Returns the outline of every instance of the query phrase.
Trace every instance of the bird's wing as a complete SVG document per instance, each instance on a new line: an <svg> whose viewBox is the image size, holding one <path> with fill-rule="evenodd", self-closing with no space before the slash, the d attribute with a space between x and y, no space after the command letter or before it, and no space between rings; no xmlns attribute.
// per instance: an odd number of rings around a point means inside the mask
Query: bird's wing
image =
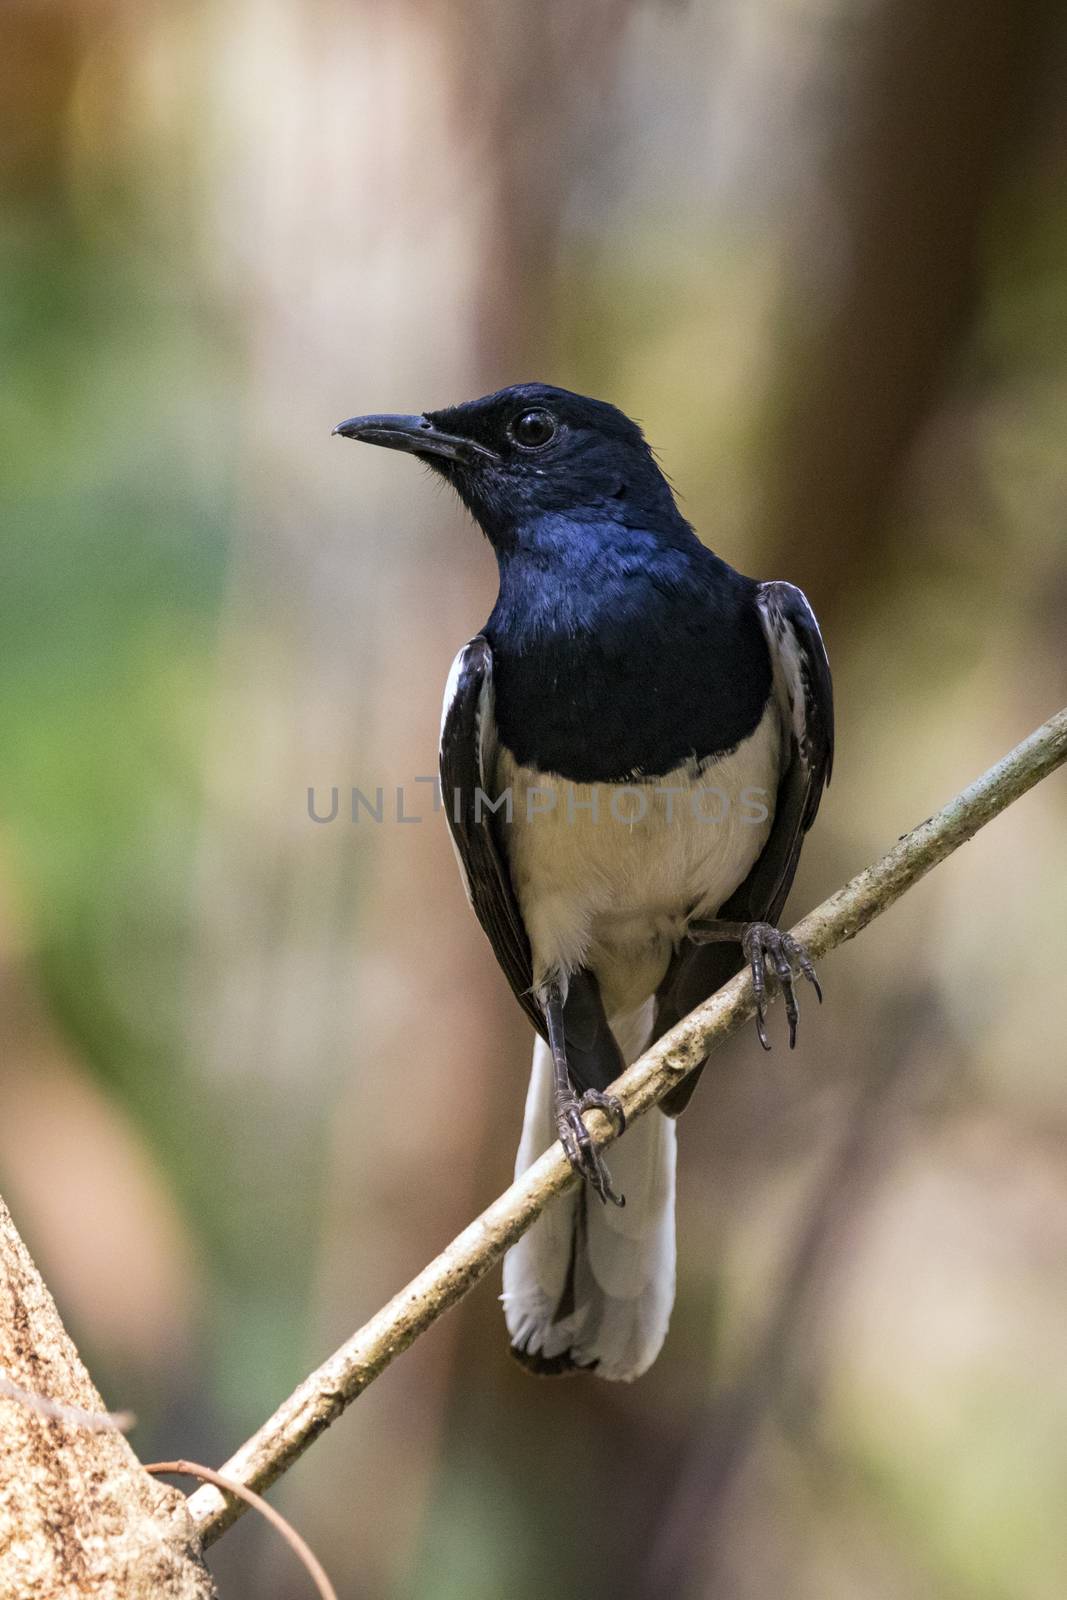
<svg viewBox="0 0 1067 1600"><path fill-rule="evenodd" d="M478 635L460 650L453 663L445 693L440 742L440 771L443 805L469 901L520 1004L540 1033L545 1024L532 993L532 964L529 942L511 881L507 862L494 827L494 815L486 802L496 798L490 789L496 744L491 647L485 637Z"/></svg>
<svg viewBox="0 0 1067 1600"><path fill-rule="evenodd" d="M787 582L771 582L759 585L756 602L771 652L774 682L785 742L773 823L766 846L744 882L717 912L721 920L778 922L793 881L805 832L814 820L832 769L834 737L833 698L829 665L818 624L803 591ZM739 951L728 943L700 946L684 945L673 961L657 995L656 1034L657 1038L733 976L743 964ZM699 1077L699 1068L663 1101L663 1108L675 1116L685 1107Z"/></svg>
<svg viewBox="0 0 1067 1600"><path fill-rule="evenodd" d="M787 743L771 834L758 862L737 894L754 908L751 916L776 923L792 885L804 835L814 820L832 769L834 741L833 695L829 664L818 623L802 590L788 583L777 581L759 585L757 605L770 648L776 693Z"/></svg>

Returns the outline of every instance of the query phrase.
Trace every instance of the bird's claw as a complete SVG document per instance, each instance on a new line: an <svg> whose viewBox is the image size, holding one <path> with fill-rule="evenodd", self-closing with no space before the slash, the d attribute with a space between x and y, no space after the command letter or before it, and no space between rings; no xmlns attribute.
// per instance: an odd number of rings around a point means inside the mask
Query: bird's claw
<svg viewBox="0 0 1067 1600"><path fill-rule="evenodd" d="M776 978L783 995L789 1030L789 1047L795 1047L799 1017L799 1005L794 986L796 976L803 976L813 987L821 1005L823 996L813 963L804 948L788 933L780 930L767 923L758 922L747 925L742 940L742 948L750 968L756 1005L756 1023L759 1040L764 1050L771 1050L765 1024L768 974Z"/></svg>
<svg viewBox="0 0 1067 1600"><path fill-rule="evenodd" d="M579 1103L579 1109L583 1112L592 1109L598 1109L611 1121L616 1138L621 1136L626 1127L626 1115L620 1099L617 1095L590 1088L584 1092Z"/></svg>
<svg viewBox="0 0 1067 1600"><path fill-rule="evenodd" d="M559 1136L569 1161L579 1176L589 1181L603 1202L610 1201L618 1207L625 1206L625 1199L614 1190L609 1172L584 1122L582 1112L591 1109L599 1109L611 1120L617 1135L625 1128L625 1115L618 1097L595 1090L585 1092L580 1100L572 1095L556 1105L556 1123Z"/></svg>

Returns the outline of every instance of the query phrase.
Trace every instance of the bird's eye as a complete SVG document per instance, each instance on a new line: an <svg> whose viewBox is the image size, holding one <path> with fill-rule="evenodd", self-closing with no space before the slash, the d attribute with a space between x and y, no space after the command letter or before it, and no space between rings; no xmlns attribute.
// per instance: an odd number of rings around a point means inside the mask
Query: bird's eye
<svg viewBox="0 0 1067 1600"><path fill-rule="evenodd" d="M523 448L532 449L543 447L554 437L557 431L556 419L549 412L539 409L533 409L520 414L509 424L509 432L512 439Z"/></svg>

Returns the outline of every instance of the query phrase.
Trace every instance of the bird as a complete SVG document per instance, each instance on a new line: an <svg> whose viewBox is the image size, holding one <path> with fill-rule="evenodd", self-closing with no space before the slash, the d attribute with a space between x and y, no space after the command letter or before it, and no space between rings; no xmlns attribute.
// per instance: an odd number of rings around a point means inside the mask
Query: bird
<svg viewBox="0 0 1067 1600"><path fill-rule="evenodd" d="M703 543L685 517L639 425L609 403L542 383L523 383L478 399L416 415L367 415L347 419L332 430L343 437L412 454L449 483L491 545L498 565L499 593L486 624L456 655L445 690L440 745L441 796L467 896L536 1039L516 1168L517 1176L557 1139L583 1180L546 1210L505 1256L502 1297L512 1353L531 1371L546 1376L588 1371L609 1380L630 1381L647 1370L663 1346L675 1295L676 1119L692 1095L703 1063L629 1129L612 1083L648 1046L747 964L752 974L759 1042L769 1049L765 1004L775 983L783 994L791 1048L796 1040L800 978L822 995L810 956L778 923L833 763L833 691L827 656L815 615L799 587L745 577ZM610 1170L584 1122L590 1108L603 1110L615 1128Z"/></svg>

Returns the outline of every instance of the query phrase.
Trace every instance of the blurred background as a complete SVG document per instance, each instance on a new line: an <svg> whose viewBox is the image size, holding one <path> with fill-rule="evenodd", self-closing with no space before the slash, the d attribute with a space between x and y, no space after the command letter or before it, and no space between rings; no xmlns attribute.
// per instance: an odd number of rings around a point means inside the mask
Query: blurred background
<svg viewBox="0 0 1067 1600"><path fill-rule="evenodd" d="M425 785L399 825L388 796L434 769L439 697L452 655L489 612L496 572L478 532L414 464L329 438L351 412L424 409L535 377L609 398L642 421L699 532L742 571L802 584L824 624L840 706L838 768L796 882L794 912L825 896L1067 701L1067 17L1048 0L754 0L750 3L470 0L7 0L0 77L2 419L0 594L0 1185L109 1404L136 1409L138 1454L221 1462L308 1370L396 1290L509 1180L525 1089L529 1032L468 909ZM388 1372L276 1490L347 1598L697 1597L713 1600L1059 1600L1067 1562L1067 1089L1063 1043L1067 782L1059 775L1012 809L823 969L827 1005L808 1009L798 1051L762 1054L750 1029L717 1057L681 1126L679 1296L665 1352L636 1387L533 1381L507 1357L495 1275ZM251 1517L210 1553L225 1600L288 1600L307 1583ZM347 820L351 787L386 793L386 821Z"/></svg>

